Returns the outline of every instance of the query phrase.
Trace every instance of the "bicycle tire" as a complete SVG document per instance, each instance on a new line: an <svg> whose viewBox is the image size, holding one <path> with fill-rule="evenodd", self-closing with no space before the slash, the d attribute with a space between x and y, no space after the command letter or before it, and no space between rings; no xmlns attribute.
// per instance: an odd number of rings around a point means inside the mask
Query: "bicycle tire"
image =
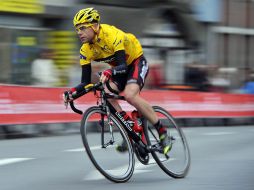
<svg viewBox="0 0 254 190"><path fill-rule="evenodd" d="M97 140L99 138L94 138L94 136L101 136L103 132L104 137L109 135L107 130L102 131L102 130L92 133L89 128L92 125L90 121L94 117L100 115L107 118L107 114L103 111L101 107L95 106L86 110L82 117L80 132L81 132L82 140L88 156L97 170L104 176L111 181L118 183L122 183L128 181L131 177L133 175L135 162L134 157L134 151L131 143L126 132L113 115L110 115L110 120L113 122L114 128L113 134L120 139L118 142L125 140L128 148L128 158L126 158L126 162L129 162L126 164L126 171L121 171L122 173L120 174L120 169L116 169L118 167L113 166L110 169L109 166L112 165L117 164L121 166L119 157L123 158L125 160L126 155L121 154L115 150L114 144L112 144L111 148L105 148L98 146L95 152L91 146L93 141ZM112 154L116 155L112 159L116 158L116 161L107 159L110 155L112 158ZM100 150L104 154L107 156L97 155ZM103 126L106 130L106 124L109 122L104 122ZM115 170L116 174L113 174L114 170ZM97 124L101 122L99 120ZM92 126L95 126L94 122ZM93 135L90 138L89 135ZM104 152L108 150L110 152ZM105 162L108 161L108 163Z"/></svg>
<svg viewBox="0 0 254 190"><path fill-rule="evenodd" d="M171 140L175 142L172 144L172 148L166 157L161 151L159 154L159 148L157 149L154 147L159 147L161 148L159 139L157 131L147 120L144 129L145 134L147 141L149 147L152 147L151 153L154 159L162 170L168 175L174 178L182 178L186 176L189 170L191 161L190 152L188 144L185 136L182 130L176 123L174 119L171 114L170 114L164 109L158 106L152 106L155 112L161 120L164 126L167 126L167 130ZM179 169L176 167L182 162L183 162ZM183 161L180 160L183 159Z"/></svg>

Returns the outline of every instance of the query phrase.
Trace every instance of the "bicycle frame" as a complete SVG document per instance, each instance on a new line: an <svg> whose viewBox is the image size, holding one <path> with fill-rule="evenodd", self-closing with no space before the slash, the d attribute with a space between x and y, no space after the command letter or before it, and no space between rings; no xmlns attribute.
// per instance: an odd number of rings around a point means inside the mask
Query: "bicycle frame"
<svg viewBox="0 0 254 190"><path fill-rule="evenodd" d="M124 96L119 95L112 93L107 93L103 90L105 89L100 89L100 96L96 97L99 99L100 97L100 101L97 105L102 107L102 110L105 110L107 115L109 116L110 114L114 116L121 125L122 126L123 126L125 130L134 142L146 149L146 151L148 151L150 152L147 147L136 133L129 124L130 123L126 122L122 116L116 110L108 100L108 99L125 100ZM70 105L73 111L79 114L83 114L83 112L75 107L73 101L72 102L71 100ZM102 144L104 147L104 136L103 138L104 131L102 131ZM111 87L107 85L110 91L115 91L109 88ZM79 97L83 95L83 93L82 93L79 95L76 96ZM104 123L104 118L102 118L101 119ZM102 129L103 130L104 130L103 126Z"/></svg>
<svg viewBox="0 0 254 190"><path fill-rule="evenodd" d="M90 108L85 112L81 124L81 132L83 143L90 159L98 170L108 179L115 182L125 182L130 178L133 173L134 167L134 161L133 152L140 162L145 165L149 164L149 154L150 152L156 162L165 173L170 176L176 178L182 178L186 176L190 165L190 151L185 137L181 129L176 125L172 116L164 109L158 106L152 106L156 113L162 114L165 119L169 122L168 125L175 131L178 138L170 137L173 142L177 139L179 139L178 143L182 149L179 154L180 158L184 162L179 162L180 166L171 168L171 163L166 162L171 156L167 154L164 155L161 143L157 135L155 135L156 131L155 127L145 119L143 121L143 130L140 131L130 125L117 111L110 102L110 99L125 100L124 96L120 96L114 92L107 86L112 93L106 93L104 87L101 82L85 87L83 91L74 97L75 99L93 90L96 96L97 95L97 105ZM106 171L96 160L93 153L91 152L87 137L86 129L85 127L91 113L99 113L99 123L101 127L100 135L101 139L101 148L106 148L110 145L112 145L119 140L117 135L115 140L114 135L113 126L119 129L124 140L127 140L129 149L128 169L126 171L123 175L117 176ZM69 102L73 111L79 114L83 114L81 110L75 108L73 100ZM104 139L106 136L106 130L109 125L109 139ZM140 138L140 134L144 133L144 138ZM96 94L98 90L100 94ZM166 158L162 160L163 157Z"/></svg>

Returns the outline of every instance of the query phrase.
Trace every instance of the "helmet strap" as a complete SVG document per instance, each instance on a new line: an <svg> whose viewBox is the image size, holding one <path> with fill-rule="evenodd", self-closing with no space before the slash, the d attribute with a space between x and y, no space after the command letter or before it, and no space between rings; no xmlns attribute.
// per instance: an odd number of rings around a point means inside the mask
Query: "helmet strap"
<svg viewBox="0 0 254 190"><path fill-rule="evenodd" d="M99 22L96 27L93 25L91 27L93 30L95 34L94 41L93 39L94 43L97 39L99 34L99 31L100 27Z"/></svg>
<svg viewBox="0 0 254 190"><path fill-rule="evenodd" d="M95 25L92 25L91 27L96 34L100 33L99 32L99 28L100 26L98 22L96 28Z"/></svg>

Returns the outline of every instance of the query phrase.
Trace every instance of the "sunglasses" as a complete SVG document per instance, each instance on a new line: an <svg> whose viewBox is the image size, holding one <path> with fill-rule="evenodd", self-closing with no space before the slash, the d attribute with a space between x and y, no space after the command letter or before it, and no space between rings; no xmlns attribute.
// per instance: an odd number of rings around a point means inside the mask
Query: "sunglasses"
<svg viewBox="0 0 254 190"><path fill-rule="evenodd" d="M82 24L75 27L76 31L76 32L83 31L84 31L88 28L94 24L89 23L91 24Z"/></svg>

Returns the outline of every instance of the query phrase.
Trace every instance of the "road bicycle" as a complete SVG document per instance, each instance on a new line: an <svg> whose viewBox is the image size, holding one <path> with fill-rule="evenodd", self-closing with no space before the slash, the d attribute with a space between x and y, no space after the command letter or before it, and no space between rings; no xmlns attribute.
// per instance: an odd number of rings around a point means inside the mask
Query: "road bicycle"
<svg viewBox="0 0 254 190"><path fill-rule="evenodd" d="M142 164L149 166L157 163L162 170L168 175L174 178L182 178L186 176L190 167L190 150L183 132L181 128L176 123L173 117L164 109L158 106L153 106L154 110L162 122L167 128L172 147L168 154L164 155L157 131L152 124L151 124L142 116L138 118L142 123L142 127L137 128L132 128L130 122L125 120L115 109L110 103L109 99L125 100L124 96L120 95L110 87L109 83L103 84L99 82L95 84L90 84L85 87L83 92L76 95L73 100L69 102L70 106L75 113L82 114L82 118L80 130L84 147L90 160L99 172L108 179L114 182L119 183L127 182L134 173L135 159L134 154ZM97 106L93 106L87 109L84 113L75 107L74 100L92 91L97 99ZM116 146L122 143L125 143L126 149L124 152L118 152ZM104 84L111 92L109 93L105 92Z"/></svg>

